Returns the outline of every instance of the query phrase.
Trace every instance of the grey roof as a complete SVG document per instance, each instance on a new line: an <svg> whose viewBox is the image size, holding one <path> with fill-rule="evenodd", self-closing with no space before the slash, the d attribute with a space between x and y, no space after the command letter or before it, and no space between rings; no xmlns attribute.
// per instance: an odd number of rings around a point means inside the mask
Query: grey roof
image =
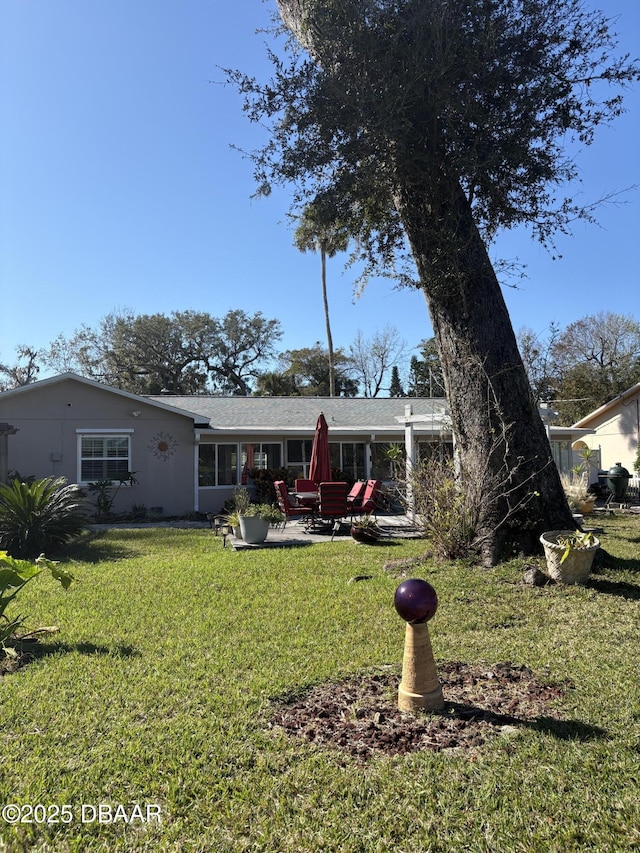
<svg viewBox="0 0 640 853"><path fill-rule="evenodd" d="M148 399L196 413L208 421L211 429L229 431L249 429L305 433L313 433L320 412L324 413L330 431L349 431L378 432L403 429L405 409L410 404L413 415L421 415L439 426L447 409L446 400L439 398L359 398L297 397L245 397L177 396L165 395Z"/></svg>

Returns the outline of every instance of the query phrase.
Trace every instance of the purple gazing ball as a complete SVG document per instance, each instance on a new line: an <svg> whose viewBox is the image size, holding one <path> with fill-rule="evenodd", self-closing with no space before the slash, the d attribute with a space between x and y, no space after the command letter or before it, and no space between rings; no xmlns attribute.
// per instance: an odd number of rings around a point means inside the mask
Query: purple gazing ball
<svg viewBox="0 0 640 853"><path fill-rule="evenodd" d="M427 622L435 615L438 604L437 594L434 588L427 582L421 579L412 578L404 581L396 590L394 600L396 610L403 620L411 624Z"/></svg>

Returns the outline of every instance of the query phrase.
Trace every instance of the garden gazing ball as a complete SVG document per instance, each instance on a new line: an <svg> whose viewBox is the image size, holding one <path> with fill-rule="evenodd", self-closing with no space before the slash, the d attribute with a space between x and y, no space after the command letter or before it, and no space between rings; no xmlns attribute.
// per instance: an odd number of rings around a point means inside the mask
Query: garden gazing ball
<svg viewBox="0 0 640 853"><path fill-rule="evenodd" d="M438 602L436 591L429 583L421 579L414 579L405 580L396 590L394 600L396 610L403 620L411 624L415 624L429 621L436 613Z"/></svg>

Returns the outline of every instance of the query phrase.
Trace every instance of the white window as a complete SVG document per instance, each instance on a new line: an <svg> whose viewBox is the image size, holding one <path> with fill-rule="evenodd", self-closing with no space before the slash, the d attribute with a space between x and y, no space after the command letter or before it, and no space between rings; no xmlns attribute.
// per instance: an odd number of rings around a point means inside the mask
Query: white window
<svg viewBox="0 0 640 853"><path fill-rule="evenodd" d="M199 444L198 474L200 487L237 485L238 449L238 444L207 444Z"/></svg>
<svg viewBox="0 0 640 853"><path fill-rule="evenodd" d="M104 480L118 480L126 478L131 468L131 449L130 434L117 434L85 433L78 435L79 451L79 482L86 483Z"/></svg>

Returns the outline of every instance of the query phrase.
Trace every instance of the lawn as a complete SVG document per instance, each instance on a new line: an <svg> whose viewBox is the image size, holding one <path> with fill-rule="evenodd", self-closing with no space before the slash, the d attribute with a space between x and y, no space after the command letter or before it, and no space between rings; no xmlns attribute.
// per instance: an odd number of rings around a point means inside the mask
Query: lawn
<svg viewBox="0 0 640 853"><path fill-rule="evenodd" d="M615 559L596 571L587 587L534 587L522 583L524 563L518 559L492 570L426 561L408 571L434 584L441 604L429 630L438 665L454 661L490 667L507 661L530 668L543 683L564 688L536 720L510 726L474 748L373 755L362 761L340 750L286 735L272 724L276 702L299 697L314 686L379 672L400 675L405 625L393 608L393 594L402 577L384 564L422 555L425 542L399 540L370 547L338 540L302 548L235 552L206 530L161 529L109 530L77 546L65 563L78 579L66 593L44 575L25 588L16 610L28 615L28 627L58 625L60 632L44 638L32 663L0 679L2 803L15 805L0 823L0 849L39 851L339 851L368 853L394 851L620 851L640 848L640 517L603 519L602 545Z"/></svg>

